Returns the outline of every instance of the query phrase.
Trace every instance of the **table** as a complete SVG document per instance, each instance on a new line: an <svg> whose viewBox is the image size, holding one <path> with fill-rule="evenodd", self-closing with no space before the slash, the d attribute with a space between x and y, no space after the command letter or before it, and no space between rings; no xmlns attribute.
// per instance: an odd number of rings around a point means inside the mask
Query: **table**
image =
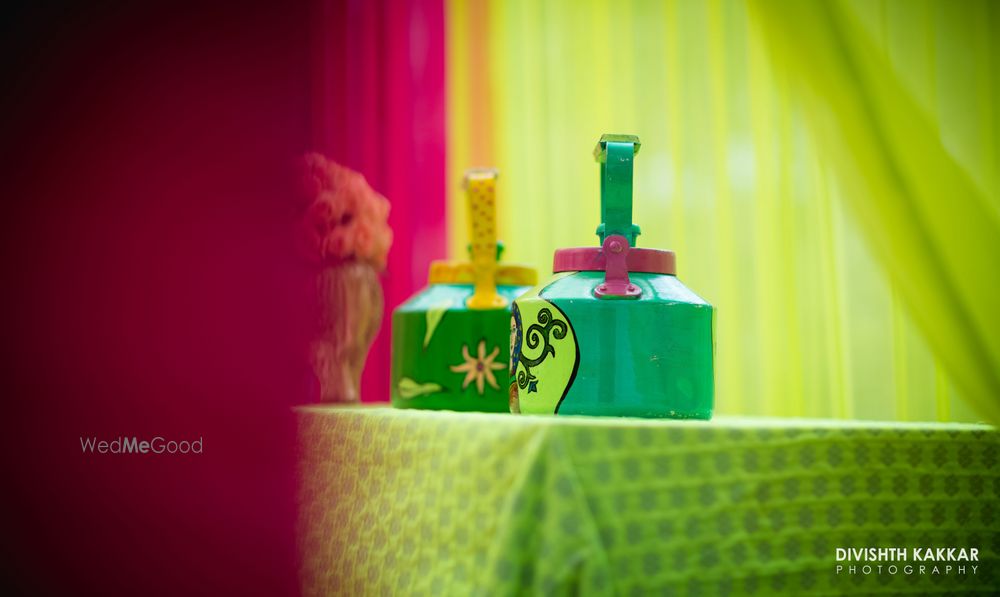
<svg viewBox="0 0 1000 597"><path fill-rule="evenodd" d="M304 594L448 595L767 594L985 591L1000 586L1000 432L986 425L887 423L720 417L708 422L512 415L312 406L298 408L301 484L299 533ZM881 562L883 573L864 573L865 562L837 562L836 548L902 547L910 562ZM940 574L920 573L910 553L916 547L978 548L978 561L940 562Z"/></svg>

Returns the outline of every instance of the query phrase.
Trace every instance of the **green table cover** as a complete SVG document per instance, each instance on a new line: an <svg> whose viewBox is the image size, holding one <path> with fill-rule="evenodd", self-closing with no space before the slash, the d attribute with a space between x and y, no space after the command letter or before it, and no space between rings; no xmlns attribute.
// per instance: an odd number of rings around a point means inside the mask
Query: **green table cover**
<svg viewBox="0 0 1000 597"><path fill-rule="evenodd" d="M962 424L904 424L785 419L717 419L706 422L436 412L364 407L303 407L298 410L301 444L300 542L304 594L441 595L784 594L987 592L998 588L1000 553L1000 435L993 427ZM837 562L837 547L977 548L979 561L937 562L899 562Z"/></svg>

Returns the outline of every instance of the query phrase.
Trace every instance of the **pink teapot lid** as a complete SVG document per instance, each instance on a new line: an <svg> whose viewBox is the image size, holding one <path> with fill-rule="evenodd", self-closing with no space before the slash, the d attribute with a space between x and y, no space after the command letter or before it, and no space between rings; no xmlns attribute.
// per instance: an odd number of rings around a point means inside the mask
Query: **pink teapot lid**
<svg viewBox="0 0 1000 597"><path fill-rule="evenodd" d="M606 251L603 247L580 247L557 249L554 254L553 267L553 273L572 271L606 271L607 267ZM676 260L674 252L665 250L632 247L628 251L626 258L626 265L629 272L638 273L650 273L676 275Z"/></svg>
<svg viewBox="0 0 1000 597"><path fill-rule="evenodd" d="M639 227L632 222L632 173L633 160L640 147L639 138L631 135L603 135L594 151L594 156L601 169L601 225L596 229L601 242L601 247L584 247L559 249L554 252L553 272L582 271L606 271L605 281L593 291L598 298L638 298L642 293L641 289L630 281L628 273L644 273L676 275L676 257L672 251L636 247L636 238L640 233Z"/></svg>

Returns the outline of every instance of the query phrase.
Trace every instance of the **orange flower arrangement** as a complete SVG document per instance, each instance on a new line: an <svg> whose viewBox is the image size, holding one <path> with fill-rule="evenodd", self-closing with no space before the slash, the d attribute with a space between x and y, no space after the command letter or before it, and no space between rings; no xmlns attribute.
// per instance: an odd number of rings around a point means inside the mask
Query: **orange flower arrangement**
<svg viewBox="0 0 1000 597"><path fill-rule="evenodd" d="M298 233L298 245L305 258L317 263L338 263L351 260L367 262L380 271L385 267L387 254L392 242L392 232L387 222L390 207L386 198L374 191L361 174L334 162L317 153L307 153L302 160L302 191L301 216Z"/></svg>

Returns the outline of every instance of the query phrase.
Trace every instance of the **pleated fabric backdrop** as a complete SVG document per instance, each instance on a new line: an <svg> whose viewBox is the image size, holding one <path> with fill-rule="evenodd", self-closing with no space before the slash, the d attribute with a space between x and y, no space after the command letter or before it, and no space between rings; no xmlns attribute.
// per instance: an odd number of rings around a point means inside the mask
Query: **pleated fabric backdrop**
<svg viewBox="0 0 1000 597"><path fill-rule="evenodd" d="M442 0L317 0L314 5L313 62L315 89L311 92L314 147L333 159L364 174L371 185L391 201L390 225L395 235L383 281L385 301L383 325L370 352L362 380L363 401L388 401L389 391L390 311L426 284L429 262L446 256L445 155L444 14Z"/></svg>
<svg viewBox="0 0 1000 597"><path fill-rule="evenodd" d="M783 0L750 0L751 18L767 43L772 64L788 78L792 99L802 106L813 137L843 190L837 197L846 204L892 283L895 291L972 407L988 421L1000 423L1000 294L1000 285L991 273L1000 261L1000 196L997 186L999 128L994 114L998 99L995 87L998 49L994 34L1000 30L1000 10L994 2L954 2L910 5L898 0L880 5L852 0L829 0L814 4ZM948 66L944 90L934 87L934 63L926 57L952 52L964 59ZM940 23L947 35L929 36L929 23ZM964 89L960 82L971 74L976 86ZM940 97L961 99L957 104Z"/></svg>
<svg viewBox="0 0 1000 597"><path fill-rule="evenodd" d="M635 219L642 227L641 246L675 249L680 278L717 307L717 401L718 413L901 420L979 420L912 321L898 287L893 285L846 204L829 159L810 134L799 104L790 100L783 74L775 72L743 1L692 2L533 0L446 0L448 135L447 184L450 252L454 257L464 253L463 206L457 183L466 167L488 165L499 167L500 232L508 247L507 257L551 272L551 252L558 247L595 244L599 194L597 168L589 153L602 132L638 133L644 145L637 159ZM946 2L848 2L863 29L935 123L946 148L996 206L998 181L996 87L999 77L995 8L966 2L965 11L945 11Z"/></svg>

